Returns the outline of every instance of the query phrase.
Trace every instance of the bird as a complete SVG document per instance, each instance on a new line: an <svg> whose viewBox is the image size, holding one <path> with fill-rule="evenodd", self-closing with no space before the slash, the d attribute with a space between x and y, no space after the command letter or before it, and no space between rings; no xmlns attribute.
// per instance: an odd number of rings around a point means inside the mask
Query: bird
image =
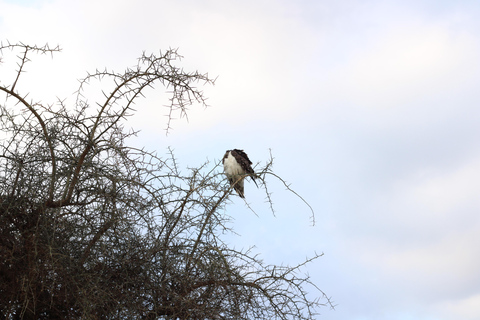
<svg viewBox="0 0 480 320"><path fill-rule="evenodd" d="M223 158L222 162L224 167L224 171L231 185L236 190L238 194L241 198L245 198L244 189L244 180L246 176L250 176L256 185L255 179L255 175L254 171L251 167L252 163L245 152L239 149L234 149L232 150L227 150Z"/></svg>

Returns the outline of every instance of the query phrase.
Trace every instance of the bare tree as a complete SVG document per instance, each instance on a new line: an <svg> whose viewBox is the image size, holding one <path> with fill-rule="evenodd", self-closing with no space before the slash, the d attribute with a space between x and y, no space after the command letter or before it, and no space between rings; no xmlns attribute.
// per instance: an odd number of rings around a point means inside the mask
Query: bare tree
<svg viewBox="0 0 480 320"><path fill-rule="evenodd" d="M205 96L195 85L214 83L207 74L186 71L176 66L181 57L174 49L155 55L142 54L136 66L121 73L98 70L82 79L73 106L68 107L62 99L50 106L31 100L20 89L20 81L31 54L55 54L61 49L8 43L0 45L0 52L15 52L18 62L13 80L0 83L0 90L6 99L0 105L1 144L0 149L0 318L7 319L312 319L321 305L330 305L330 300L301 272L304 265L320 255L295 266L278 266L265 264L250 251L236 251L221 241L221 234L228 230L226 212L231 189L216 164L212 167L207 163L184 174L178 168L172 152L160 157L153 153L127 146L125 141L136 132L124 130L125 119L134 112L133 105L146 89L159 84L166 88L169 99L167 129L174 114L185 115L188 106L194 103L205 104ZM104 90L95 104L91 105L87 96L101 84ZM258 172L266 191L265 176L273 174L270 161Z"/></svg>

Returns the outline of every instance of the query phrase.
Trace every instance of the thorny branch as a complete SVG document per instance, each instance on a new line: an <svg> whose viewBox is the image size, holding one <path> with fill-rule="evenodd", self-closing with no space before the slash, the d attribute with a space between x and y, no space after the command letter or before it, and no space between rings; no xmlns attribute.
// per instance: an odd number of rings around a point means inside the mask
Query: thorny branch
<svg viewBox="0 0 480 320"><path fill-rule="evenodd" d="M229 247L221 240L222 233L233 232L227 212L232 192L217 163L210 167L210 162L182 173L171 148L163 158L149 151L128 146L127 140L137 132L124 130L125 119L134 112L133 106L146 89L160 85L166 88L169 95L167 131L176 112L185 117L192 102L206 105L206 99L196 83L214 84L207 74L185 71L176 65L181 57L174 49L156 55L142 54L136 66L122 73L98 70L82 79L73 106L68 106L66 100L58 100L55 106L26 100L20 89L21 77L31 53L55 53L61 49L8 43L0 46L0 56L5 49L19 52L15 78L10 86L0 83L0 91L6 98L0 110L0 317L6 319L247 319L313 319L319 307L332 304L329 298L301 271L321 254L295 266L268 266L249 250L241 251ZM267 187L269 176L279 180L306 203L287 183L272 170L273 158L257 172L273 212L273 201ZM96 88L103 88L100 95L95 95Z"/></svg>

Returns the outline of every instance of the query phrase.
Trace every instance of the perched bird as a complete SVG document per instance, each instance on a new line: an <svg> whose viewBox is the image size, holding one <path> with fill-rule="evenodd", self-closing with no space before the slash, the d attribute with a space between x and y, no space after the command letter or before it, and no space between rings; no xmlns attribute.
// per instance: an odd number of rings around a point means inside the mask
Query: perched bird
<svg viewBox="0 0 480 320"><path fill-rule="evenodd" d="M251 167L252 163L245 152L242 150L236 149L231 150L227 150L224 156L222 161L224 166L224 171L230 183L237 192L241 198L244 198L244 180L246 176L250 176L255 183L255 175L254 171Z"/></svg>

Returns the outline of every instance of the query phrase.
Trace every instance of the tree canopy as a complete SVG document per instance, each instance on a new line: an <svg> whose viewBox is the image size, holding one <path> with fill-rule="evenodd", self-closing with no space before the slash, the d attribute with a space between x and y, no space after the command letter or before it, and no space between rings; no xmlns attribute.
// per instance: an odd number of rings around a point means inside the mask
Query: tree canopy
<svg viewBox="0 0 480 320"><path fill-rule="evenodd" d="M148 87L164 87L169 100L167 129L174 114L186 114L188 106L194 103L206 104L206 98L198 86L211 84L215 81L206 74L185 71L178 66L181 56L173 49L155 54L142 54L136 65L121 72L95 70L81 80L71 106L61 99L49 105L29 98L27 90L21 86L22 76L33 54L57 54L61 49L55 47L8 43L0 45L0 53L15 52L16 65L13 79L0 79L0 92L4 97L0 107L0 318L10 319L312 319L322 305L331 305L329 300L302 270L306 264L320 256L316 254L310 259L294 266L267 265L250 250L237 251L222 241L221 233L231 231L226 225L229 200L232 191L217 163L212 169L205 164L184 174L178 167L173 152L163 155L129 146L127 139L136 133L125 128L125 121L134 111L133 106ZM270 161L257 172L268 201L272 201L267 190L265 176L275 177ZM89 96L91 88L102 88L100 95ZM13 65L0 60L2 68Z"/></svg>

